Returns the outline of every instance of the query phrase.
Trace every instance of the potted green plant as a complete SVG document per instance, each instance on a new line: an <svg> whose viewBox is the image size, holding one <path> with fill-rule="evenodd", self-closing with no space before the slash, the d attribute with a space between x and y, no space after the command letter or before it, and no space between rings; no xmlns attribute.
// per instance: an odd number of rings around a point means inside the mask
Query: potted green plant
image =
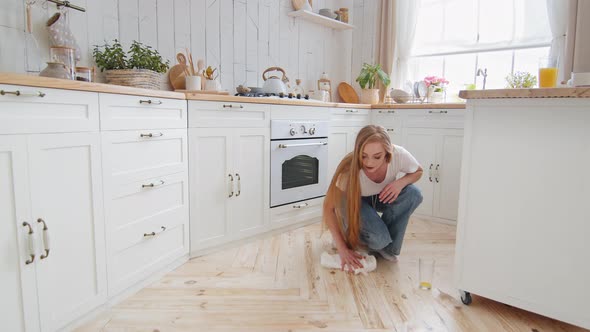
<svg viewBox="0 0 590 332"><path fill-rule="evenodd" d="M537 83L537 78L533 75L528 72L523 72L517 71L506 76L505 79L507 82L507 88L533 88Z"/></svg>
<svg viewBox="0 0 590 332"><path fill-rule="evenodd" d="M361 88L361 103L370 104L377 104L379 101L379 90L376 85L379 80L383 85L385 87L389 86L390 82L389 75L383 71L380 64L376 64L372 65L364 63L362 67L359 75L356 79L356 82L358 82Z"/></svg>
<svg viewBox="0 0 590 332"><path fill-rule="evenodd" d="M106 44L102 46L95 45L93 52L93 56L97 65L101 71L105 71L107 83L112 84L152 89L159 89L162 81L162 73L165 73L169 67L169 61L164 61L158 51L148 46L134 40L128 52L124 52L123 48L120 42L115 39L113 45Z"/></svg>

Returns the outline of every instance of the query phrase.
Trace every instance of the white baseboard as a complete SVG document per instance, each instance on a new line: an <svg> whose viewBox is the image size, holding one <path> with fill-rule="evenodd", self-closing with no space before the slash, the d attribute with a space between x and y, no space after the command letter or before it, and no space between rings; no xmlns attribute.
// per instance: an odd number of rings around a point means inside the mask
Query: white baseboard
<svg viewBox="0 0 590 332"><path fill-rule="evenodd" d="M306 226L314 223L321 222L321 217L317 217L319 218L314 218L286 226L248 237L241 239L218 245L207 248L197 250L190 253L190 259L216 252L226 249L237 247L256 240L263 238L280 234L288 231Z"/></svg>

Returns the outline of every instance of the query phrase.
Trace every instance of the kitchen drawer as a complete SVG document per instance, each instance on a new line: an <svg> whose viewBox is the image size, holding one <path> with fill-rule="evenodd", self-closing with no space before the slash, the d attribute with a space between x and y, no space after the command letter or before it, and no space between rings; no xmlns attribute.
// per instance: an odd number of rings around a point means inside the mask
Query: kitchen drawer
<svg viewBox="0 0 590 332"><path fill-rule="evenodd" d="M122 130L147 129L187 128L187 121L186 100L171 99L135 96L99 93L100 107L100 116L101 130Z"/></svg>
<svg viewBox="0 0 590 332"><path fill-rule="evenodd" d="M171 174L188 170L187 157L187 129L169 129L167 130L144 130L138 131L102 132L103 164L103 172L115 183L127 183L153 177L164 174Z"/></svg>
<svg viewBox="0 0 590 332"><path fill-rule="evenodd" d="M369 109L340 108L331 108L330 123L331 126L350 127L362 127L366 125L370 124Z"/></svg>
<svg viewBox="0 0 590 332"><path fill-rule="evenodd" d="M280 228L286 226L316 219L322 217L323 205L324 198L322 197L299 202L287 204L282 206L271 208L270 211L271 229Z"/></svg>
<svg viewBox="0 0 590 332"><path fill-rule="evenodd" d="M188 102L189 114L189 127L193 128L208 127L232 127L265 128L270 126L270 106L262 104L227 102L204 102L192 100Z"/></svg>
<svg viewBox="0 0 590 332"><path fill-rule="evenodd" d="M108 257L108 293L109 297L113 296L149 277L154 273L170 264L176 260L188 254L189 250L188 233L188 224L180 224L167 227L164 232L158 227L148 227L145 232L155 232L155 236L143 237L143 230L141 235L143 238L141 242L133 246Z"/></svg>
<svg viewBox="0 0 590 332"><path fill-rule="evenodd" d="M0 85L0 134L39 133L84 132L99 130L99 114L98 93L11 85Z"/></svg>
<svg viewBox="0 0 590 332"><path fill-rule="evenodd" d="M403 128L436 128L459 129L464 129L464 118L465 110L461 109L421 109L419 110L404 110Z"/></svg>
<svg viewBox="0 0 590 332"><path fill-rule="evenodd" d="M187 173L179 173L171 175L153 178L124 185L115 186L110 190L106 191L105 209L107 236L107 249L109 260L109 290L117 292L132 285L155 270L178 257L188 253L189 249L189 243L188 178Z"/></svg>

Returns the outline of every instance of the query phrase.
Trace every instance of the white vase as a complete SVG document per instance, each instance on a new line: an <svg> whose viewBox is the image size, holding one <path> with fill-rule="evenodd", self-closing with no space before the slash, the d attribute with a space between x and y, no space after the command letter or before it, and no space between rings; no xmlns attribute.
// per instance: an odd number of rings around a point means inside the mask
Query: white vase
<svg viewBox="0 0 590 332"><path fill-rule="evenodd" d="M185 82L186 90L192 91L196 91L201 90L201 76L185 76Z"/></svg>
<svg viewBox="0 0 590 332"><path fill-rule="evenodd" d="M361 91L360 102L363 104L378 104L379 102L379 89L362 89Z"/></svg>
<svg viewBox="0 0 590 332"><path fill-rule="evenodd" d="M205 82L205 90L210 91L219 91L221 88L220 83L216 80L212 80L206 79Z"/></svg>
<svg viewBox="0 0 590 332"><path fill-rule="evenodd" d="M435 91L436 87L435 87L431 85L428 90L428 92L427 99L429 103L444 103L445 101L445 91Z"/></svg>

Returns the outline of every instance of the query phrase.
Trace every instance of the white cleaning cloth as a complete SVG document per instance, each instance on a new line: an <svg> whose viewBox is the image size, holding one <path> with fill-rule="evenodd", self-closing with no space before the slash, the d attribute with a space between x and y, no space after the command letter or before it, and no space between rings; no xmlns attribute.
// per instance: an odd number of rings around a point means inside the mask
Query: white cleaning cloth
<svg viewBox="0 0 590 332"><path fill-rule="evenodd" d="M341 269L341 260L339 254L330 254L324 251L321 255L320 263L323 267L327 268L336 269ZM358 268L354 269L354 273L357 274L361 273L364 275L376 269L376 260L375 256L359 253L365 256L365 258L361 259L360 262L364 268ZM350 270L350 267L348 265L344 267L346 271Z"/></svg>

